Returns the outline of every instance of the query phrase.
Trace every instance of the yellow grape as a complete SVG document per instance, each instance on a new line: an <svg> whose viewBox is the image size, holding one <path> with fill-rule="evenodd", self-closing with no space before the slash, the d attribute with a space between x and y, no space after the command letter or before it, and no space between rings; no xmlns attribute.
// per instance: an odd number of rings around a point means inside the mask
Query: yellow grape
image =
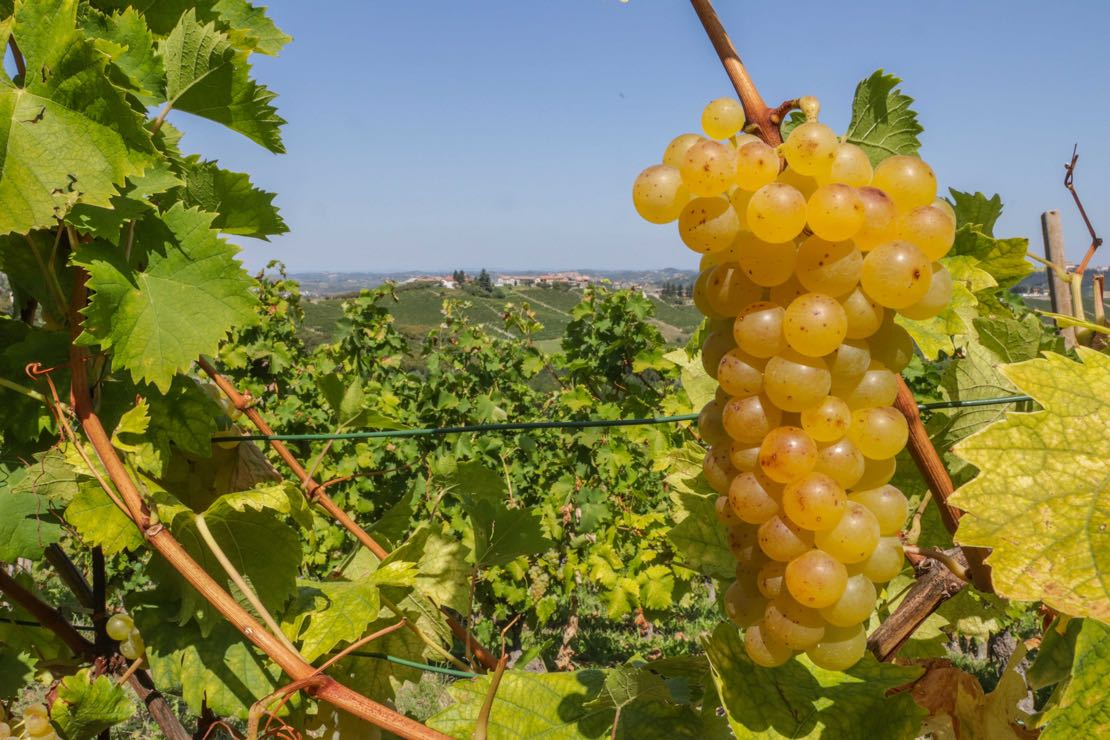
<svg viewBox="0 0 1110 740"><path fill-rule="evenodd" d="M726 535L726 543L733 556L742 563L752 561L757 554L762 555L757 545L758 534L756 529L746 524L742 524L728 528ZM742 569L738 566L738 571Z"/></svg>
<svg viewBox="0 0 1110 740"><path fill-rule="evenodd" d="M856 485L864 473L867 461L852 442L846 438L819 447L818 461L814 471L827 475L837 482L843 489L849 489Z"/></svg>
<svg viewBox="0 0 1110 740"><path fill-rule="evenodd" d="M718 520L723 526L734 526L742 523L742 520L733 512L728 496L718 496L715 500L714 505L715 513Z"/></svg>
<svg viewBox="0 0 1110 740"><path fill-rule="evenodd" d="M689 149L696 144L705 140L702 136L692 133L686 133L678 136L669 143L664 152L662 159L662 163L677 169L681 169L682 164Z"/></svg>
<svg viewBox="0 0 1110 740"><path fill-rule="evenodd" d="M861 286L868 296L880 305L888 308L901 309L912 305L922 299L929 289L932 273L930 261L918 248L907 242L895 241L877 247L869 252L864 259L861 275Z"/></svg>
<svg viewBox="0 0 1110 740"><path fill-rule="evenodd" d="M715 379L721 359L725 354L735 347L735 343L731 333L724 329L715 329L710 331L702 345L702 358L703 366L708 374Z"/></svg>
<svg viewBox="0 0 1110 740"><path fill-rule="evenodd" d="M820 293L807 293L791 302L785 312L783 320L783 331L786 339L791 348L802 354L813 357L821 357L835 351L846 337L848 327L847 316L843 306L834 298Z"/></svg>
<svg viewBox="0 0 1110 740"><path fill-rule="evenodd" d="M728 499L733 512L737 518L750 524L761 524L780 512L781 486L776 483L760 472L746 472L735 476L730 485Z"/></svg>
<svg viewBox="0 0 1110 740"><path fill-rule="evenodd" d="M875 187L862 187L857 190L864 207L865 217L862 225L852 239L860 250L866 252L881 244L894 240L897 234L896 209L893 201L887 194Z"/></svg>
<svg viewBox="0 0 1110 740"><path fill-rule="evenodd" d="M768 635L761 623L755 623L744 632L744 640L745 652L752 661L762 667L771 668L783 665L795 655L795 651Z"/></svg>
<svg viewBox="0 0 1110 740"><path fill-rule="evenodd" d="M105 631L110 638L117 641L121 641L126 640L134 629L134 625L132 620L127 614L115 614L108 619L106 624Z"/></svg>
<svg viewBox="0 0 1110 740"><path fill-rule="evenodd" d="M737 261L751 281L758 286L771 287L785 283L795 271L797 249L793 242L774 244L764 242L750 232L742 230L733 243Z"/></svg>
<svg viewBox="0 0 1110 740"><path fill-rule="evenodd" d="M690 198L690 193L682 181L681 174L676 168L665 165L655 165L644 170L635 180L632 193L634 206L641 217L652 223L661 224L676 220Z"/></svg>
<svg viewBox="0 0 1110 740"><path fill-rule="evenodd" d="M129 660L136 660L143 655L145 648L144 643L139 633L133 631L126 640L119 645L119 651L121 655Z"/></svg>
<svg viewBox="0 0 1110 740"><path fill-rule="evenodd" d="M762 623L766 634L792 649L803 650L815 645L824 635L826 626L817 611L799 603L784 591L767 605Z"/></svg>
<svg viewBox="0 0 1110 740"><path fill-rule="evenodd" d="M24 717L32 716L46 718L48 715L48 711L45 705L40 703L34 703L25 707L22 713Z"/></svg>
<svg viewBox="0 0 1110 740"><path fill-rule="evenodd" d="M787 349L787 343L783 331L783 319L785 315L785 309L775 304L767 302L756 302L747 306L738 314L733 326L733 337L737 345L748 354L757 358L769 358Z"/></svg>
<svg viewBox="0 0 1110 740"><path fill-rule="evenodd" d="M854 569L875 583L886 583L900 573L904 565L904 553L902 543L898 537L882 537L870 557L855 565Z"/></svg>
<svg viewBox="0 0 1110 740"><path fill-rule="evenodd" d="M828 395L816 404L805 409L801 413L801 421L802 427L816 442L833 442L843 437L846 433L851 420L851 410L845 401L833 395Z"/></svg>
<svg viewBox="0 0 1110 740"><path fill-rule="evenodd" d="M802 477L812 470L817 461L817 447L813 440L803 429L792 426L783 426L772 430L764 438L761 444L759 461L761 470L769 479L778 483L788 483Z"/></svg>
<svg viewBox="0 0 1110 740"><path fill-rule="evenodd" d="M704 253L699 257L699 272L709 271L713 268L724 263L736 262L736 252L732 242L727 247L710 252Z"/></svg>
<svg viewBox="0 0 1110 740"><path fill-rule="evenodd" d="M706 404L699 413L697 424L699 437L710 446L729 440L721 419L721 410L723 405L714 399Z"/></svg>
<svg viewBox="0 0 1110 740"><path fill-rule="evenodd" d="M748 533L743 536L744 548L738 553L735 569L736 580L740 581L751 590L757 590L757 576L759 571L768 560L762 552L755 544L756 529L751 525L741 522L740 526Z"/></svg>
<svg viewBox="0 0 1110 740"><path fill-rule="evenodd" d="M887 315L879 328L870 338L870 349L872 358L880 363L892 372L899 373L907 366L914 356L914 344L912 338L907 331L893 320L893 316ZM934 281L938 278L934 270Z"/></svg>
<svg viewBox="0 0 1110 740"><path fill-rule="evenodd" d="M741 130L746 122L743 108L738 100L728 97L723 97L714 100L707 104L703 111L701 118L702 128L711 139L727 139Z"/></svg>
<svg viewBox="0 0 1110 740"><path fill-rule="evenodd" d="M871 185L886 192L894 202L899 213L907 212L919 206L931 204L936 198L937 184L935 175L931 167L918 157L903 155L895 155L883 160L875 169Z"/></svg>
<svg viewBox="0 0 1110 740"><path fill-rule="evenodd" d="M736 262L727 262L718 265L712 269L705 285L706 299L715 315L730 317L736 316L746 307L761 297L762 291L760 287L752 282Z"/></svg>
<svg viewBox="0 0 1110 740"><path fill-rule="evenodd" d="M785 571L785 582L790 595L799 603L810 608L819 609L835 604L844 592L848 579L848 574L844 565L831 556L819 550L810 550L787 564Z"/></svg>
<svg viewBox="0 0 1110 740"><path fill-rule="evenodd" d="M750 397L732 399L726 403L722 411L722 422L729 435L734 441L752 444L759 443L768 432L780 424L782 413L780 409L771 403L763 393Z"/></svg>
<svg viewBox="0 0 1110 740"><path fill-rule="evenodd" d="M877 488L856 491L849 495L849 499L865 506L875 515L880 527L880 534L884 536L892 536L897 534L904 526L908 516L908 499L897 487L887 484Z"/></svg>
<svg viewBox="0 0 1110 740"><path fill-rule="evenodd" d="M761 620L766 609L767 601L760 593L740 581L734 581L724 593L724 610L729 619L742 628L747 628Z"/></svg>
<svg viewBox="0 0 1110 740"><path fill-rule="evenodd" d="M781 172L778 178L778 182L791 186L798 190L803 196L807 200L819 186L815 179L810 176L803 175L788 166L788 167Z"/></svg>
<svg viewBox="0 0 1110 740"><path fill-rule="evenodd" d="M874 610L877 598L877 590L872 582L864 574L859 573L848 577L844 591L836 602L820 609L820 614L823 619L830 624L837 627L851 627L865 621Z"/></svg>
<svg viewBox="0 0 1110 740"><path fill-rule="evenodd" d="M695 252L704 253L727 249L741 229L739 217L727 198L721 196L694 198L685 205L678 219L679 235L685 245Z"/></svg>
<svg viewBox="0 0 1110 740"><path fill-rule="evenodd" d="M811 121L798 125L788 136L783 146L783 153L790 166L800 174L811 176L822 175L830 170L839 141L835 133L827 126L815 121Z"/></svg>
<svg viewBox="0 0 1110 740"><path fill-rule="evenodd" d="M898 392L898 376L876 362L872 367L856 380L843 383L833 382L832 392L841 397L852 411L873 407L889 406L893 404Z"/></svg>
<svg viewBox="0 0 1110 740"><path fill-rule="evenodd" d="M956 224L957 220L956 214L954 208L948 201L939 197L933 201L933 206L942 210L948 215L954 224Z"/></svg>
<svg viewBox="0 0 1110 740"><path fill-rule="evenodd" d="M823 473L813 472L787 485L783 491L782 500L783 509L790 522L807 530L814 531L826 530L835 526L843 515L848 504L843 488L831 477Z"/></svg>
<svg viewBox="0 0 1110 740"><path fill-rule="evenodd" d="M747 211L747 226L754 234L765 242L776 243L791 241L800 234L806 223L806 200L802 193L793 187L781 182L772 182L756 191L748 202Z"/></svg>
<svg viewBox="0 0 1110 740"><path fill-rule="evenodd" d="M884 318L885 312L882 305L864 292L861 288L856 287L840 301L845 313L847 323L846 337L850 339L866 339L875 333L881 325Z"/></svg>
<svg viewBox="0 0 1110 740"><path fill-rule="evenodd" d="M741 189L751 192L756 191L775 180L779 173L781 166L781 162L774 149L763 142L758 140L746 143L737 150L737 165L735 177L735 181Z"/></svg>
<svg viewBox="0 0 1110 740"><path fill-rule="evenodd" d="M816 531L814 541L817 547L845 564L859 563L869 558L879 542L880 536L878 521L868 508L856 502L848 501L844 513L831 529Z"/></svg>
<svg viewBox="0 0 1110 740"><path fill-rule="evenodd" d="M849 487L858 490L864 490L878 487L887 483L892 479L896 469L896 460L892 458L875 459L865 458L865 464L861 475L855 484Z"/></svg>
<svg viewBox="0 0 1110 740"><path fill-rule="evenodd" d="M727 495L731 481L736 473L728 458L728 444L718 444L706 451L703 461L703 472L707 482L720 495Z"/></svg>
<svg viewBox="0 0 1110 740"><path fill-rule="evenodd" d="M709 304L707 287L713 268L711 268L701 271L694 284L692 300L695 306L701 314L711 319L718 319L727 318L720 314L717 314Z"/></svg>
<svg viewBox="0 0 1110 740"><path fill-rule="evenodd" d="M751 134L740 132L729 138L729 142L732 146L737 151L747 144L752 142L761 141L757 136Z"/></svg>
<svg viewBox="0 0 1110 740"><path fill-rule="evenodd" d="M791 521L783 514L773 516L757 528L757 542L759 547L766 556L773 560L787 562L807 551L813 547L814 541L813 533L802 528Z"/></svg>
<svg viewBox="0 0 1110 740"><path fill-rule="evenodd" d="M739 348L734 348L724 355L720 360L717 373L717 379L720 386L729 396L741 398L751 396L760 392L762 388L764 360L748 355Z"/></svg>
<svg viewBox="0 0 1110 740"><path fill-rule="evenodd" d="M866 213L862 198L853 186L837 183L820 186L808 200L806 210L809 227L817 236L830 241L839 241L849 239L857 233L863 225Z"/></svg>
<svg viewBox="0 0 1110 740"><path fill-rule="evenodd" d="M855 187L866 186L872 181L873 169L867 154L859 147L850 143L841 143L835 149L832 157L830 170L815 177L820 185L835 183L842 183Z"/></svg>
<svg viewBox="0 0 1110 740"><path fill-rule="evenodd" d="M729 199L737 215L742 230L748 230L747 213L747 208L753 193L739 188L734 188L729 195Z"/></svg>
<svg viewBox="0 0 1110 740"><path fill-rule="evenodd" d="M853 339L849 338L825 359L834 382L842 383L861 376L869 367L871 363L871 350L867 341L863 339Z"/></svg>
<svg viewBox="0 0 1110 740"><path fill-rule="evenodd" d="M731 441L730 446L729 459L734 468L741 472L752 472L758 468L759 444Z"/></svg>
<svg viewBox="0 0 1110 740"><path fill-rule="evenodd" d="M934 205L918 206L899 217L897 223L897 238L914 244L931 260L938 260L947 254L953 246L955 235L955 220L945 211Z"/></svg>
<svg viewBox="0 0 1110 740"><path fill-rule="evenodd" d="M854 411L848 433L848 437L859 449L866 458L881 459L891 458L904 448L908 438L908 427L905 417L896 409L888 407L862 409Z"/></svg>
<svg viewBox="0 0 1110 740"><path fill-rule="evenodd" d="M680 167L681 176L689 191L695 195L704 197L717 196L725 192L733 181L735 173L735 154L730 146L712 140L704 140L696 143L687 150Z"/></svg>
<svg viewBox="0 0 1110 740"><path fill-rule="evenodd" d="M29 714L24 710L23 719L23 727L31 738L42 737L48 735L53 735L54 731L49 719L45 716L41 716L36 714Z"/></svg>
<svg viewBox="0 0 1110 740"><path fill-rule="evenodd" d="M831 385L831 376L823 359L805 356L791 349L787 349L769 360L765 368L764 385L764 392L771 401L782 410L790 412L799 412L817 402L829 393Z"/></svg>
<svg viewBox="0 0 1110 740"><path fill-rule="evenodd" d="M5 722L0 722L0 740L7 740L12 737L11 732L11 728L9 724Z"/></svg>
<svg viewBox="0 0 1110 740"><path fill-rule="evenodd" d="M796 271L798 280L807 290L832 296L841 296L854 289L858 283L862 268L863 256L859 249L850 241L839 241L831 242L814 235L805 240L797 252Z"/></svg>
<svg viewBox="0 0 1110 740"><path fill-rule="evenodd" d="M938 261L931 264L932 277L928 289L924 296L912 305L899 309L899 313L907 318L915 320L924 320L938 315L946 309L951 300L953 292L953 284L950 273Z"/></svg>
<svg viewBox="0 0 1110 740"><path fill-rule="evenodd" d="M784 575L787 564L779 561L769 560L762 565L756 576L756 585L760 593L767 599L774 599L782 592Z"/></svg>
<svg viewBox="0 0 1110 740"><path fill-rule="evenodd" d="M781 306L785 308L796 298L808 292L800 283L796 278L792 277L785 282L779 285L771 287L769 294L770 302Z"/></svg>
<svg viewBox="0 0 1110 740"><path fill-rule="evenodd" d="M866 651L866 632L862 624L849 627L828 627L820 641L805 652L815 665L829 671L844 671L856 664L863 656Z"/></svg>

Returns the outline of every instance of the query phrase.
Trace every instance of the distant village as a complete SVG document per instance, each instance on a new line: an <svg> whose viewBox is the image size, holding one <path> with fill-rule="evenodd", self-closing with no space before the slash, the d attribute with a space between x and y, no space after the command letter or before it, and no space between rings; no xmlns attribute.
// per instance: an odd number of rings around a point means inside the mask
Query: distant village
<svg viewBox="0 0 1110 740"><path fill-rule="evenodd" d="M484 270L477 275L467 275L464 271L456 270L450 275L420 275L411 277L398 283L400 285L426 284L449 289L458 289L468 282L474 282L480 284L488 282L490 287L546 287L581 288L590 284L595 279L574 271L524 275L502 274L491 275Z"/></svg>

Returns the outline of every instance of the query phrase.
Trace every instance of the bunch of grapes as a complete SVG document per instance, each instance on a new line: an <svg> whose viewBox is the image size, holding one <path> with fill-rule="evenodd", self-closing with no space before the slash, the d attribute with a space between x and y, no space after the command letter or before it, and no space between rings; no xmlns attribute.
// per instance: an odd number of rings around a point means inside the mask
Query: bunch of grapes
<svg viewBox="0 0 1110 740"><path fill-rule="evenodd" d="M23 709L22 716L23 734L19 736L31 740L57 740L57 735L49 719L46 706L42 704L31 704ZM13 734L10 726L4 722L0 722L0 740L17 737Z"/></svg>
<svg viewBox="0 0 1110 740"><path fill-rule="evenodd" d="M135 627L131 618L125 614L115 614L107 620L106 631L109 637L119 642L119 653L129 660L136 660L145 653L145 645L139 632Z"/></svg>
<svg viewBox="0 0 1110 740"><path fill-rule="evenodd" d="M682 243L702 256L693 301L710 322L701 353L706 371L720 384L715 399L702 408L697 427L710 447L704 461L705 478L718 493L716 511L737 562L735 579L723 597L726 614L743 630L747 654L759 665L776 667L803 650L819 667L843 671L861 658L866 648L865 625L874 609L878 589L903 569L900 533L909 512L906 496L890 484L897 454L908 441L907 421L894 406L899 376L914 352L911 337L893 320L896 312L912 319L932 318L944 309L952 294L951 276L938 261L952 248L956 216L948 203L938 198L934 171L917 156L891 156L873 167L866 153L818 121L816 100L805 101L806 118L777 149L743 132L744 112L738 100L724 98L710 102L701 118L706 136L684 133L668 144L661 163L644 170L635 181L632 200L640 215L654 224L676 221Z"/></svg>

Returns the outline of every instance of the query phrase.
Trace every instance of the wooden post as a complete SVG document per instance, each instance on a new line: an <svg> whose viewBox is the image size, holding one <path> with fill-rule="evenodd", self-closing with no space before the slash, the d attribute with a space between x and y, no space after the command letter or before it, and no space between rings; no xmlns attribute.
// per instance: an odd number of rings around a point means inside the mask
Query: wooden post
<svg viewBox="0 0 1110 740"><path fill-rule="evenodd" d="M1069 285L1059 276L1058 271L1063 272L1066 268L1064 239L1062 225L1059 211L1054 209L1043 213L1041 218L1045 257L1050 262L1057 266L1058 270L1046 267L1051 305L1051 310L1055 313L1073 316L1073 309ZM1060 330L1067 348L1072 348L1076 344L1074 327Z"/></svg>

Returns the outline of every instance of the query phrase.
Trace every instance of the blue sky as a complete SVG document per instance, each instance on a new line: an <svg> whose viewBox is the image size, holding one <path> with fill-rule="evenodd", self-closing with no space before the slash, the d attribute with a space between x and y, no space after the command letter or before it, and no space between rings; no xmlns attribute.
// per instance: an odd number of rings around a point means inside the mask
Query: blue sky
<svg viewBox="0 0 1110 740"><path fill-rule="evenodd" d="M288 155L273 156L239 136L179 112L170 119L186 131L185 147L252 174L257 184L273 191L292 232L269 244L243 239L245 261L252 269L279 258L292 270L522 269L691 267L696 259L682 246L672 225L654 226L639 220L630 203L631 181L642 168L657 161L671 136L695 129L704 102L733 91L686 0L563 0L424 0L420 2L273 0L270 15L295 39L277 59L255 56L257 76L278 93ZM822 120L840 132L846 127L854 84L880 66L902 78L925 127L922 154L934 167L943 186L1001 194L1007 206L996 234L1028 236L1039 253L1041 211L1061 208L1070 258L1081 257L1089 241L1062 182L1063 165L1078 140L1082 157L1077 183L1096 226L1110 233L1110 48L1103 36L1110 22L1110 2L822 2L764 3L717 0L718 11L768 103L809 93L822 99Z"/></svg>

